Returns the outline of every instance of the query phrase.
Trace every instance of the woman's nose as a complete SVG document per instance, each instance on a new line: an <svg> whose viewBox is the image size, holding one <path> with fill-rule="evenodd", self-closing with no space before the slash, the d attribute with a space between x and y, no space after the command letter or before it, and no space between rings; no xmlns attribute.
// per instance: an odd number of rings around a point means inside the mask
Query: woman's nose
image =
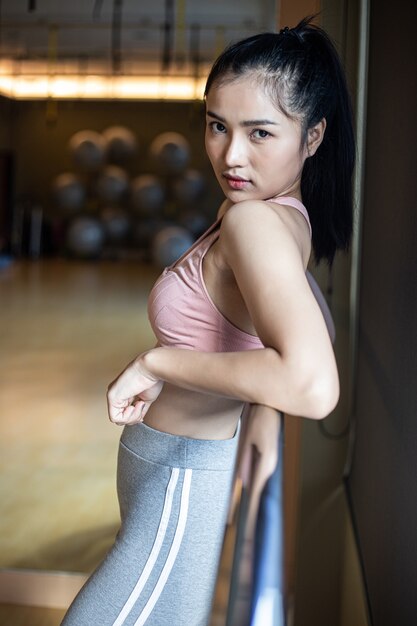
<svg viewBox="0 0 417 626"><path fill-rule="evenodd" d="M235 136L230 138L228 145L226 147L224 157L225 163L227 167L234 167L243 166L245 163L245 151L243 142L241 137Z"/></svg>

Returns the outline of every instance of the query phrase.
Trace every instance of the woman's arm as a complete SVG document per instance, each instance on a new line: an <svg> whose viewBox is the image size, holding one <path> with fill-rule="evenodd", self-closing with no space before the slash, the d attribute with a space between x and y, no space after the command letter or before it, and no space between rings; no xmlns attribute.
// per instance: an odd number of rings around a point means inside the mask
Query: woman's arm
<svg viewBox="0 0 417 626"><path fill-rule="evenodd" d="M121 377L130 383L123 389L123 380L109 390L109 410L112 421L121 421L123 411L111 410L113 398L140 396L142 392L162 380L184 388L239 399L250 403L266 405L283 412L317 419L325 417L336 405L339 390L337 370L332 347L323 317L306 279L301 247L293 231L278 213L263 202L243 202L230 208L223 218L219 240L220 255L233 272L255 327L266 348L234 353L209 353L171 348L157 348L141 355L130 364ZM135 419L143 417L145 408L139 406L138 411L130 416ZM135 380L136 387L129 386Z"/></svg>

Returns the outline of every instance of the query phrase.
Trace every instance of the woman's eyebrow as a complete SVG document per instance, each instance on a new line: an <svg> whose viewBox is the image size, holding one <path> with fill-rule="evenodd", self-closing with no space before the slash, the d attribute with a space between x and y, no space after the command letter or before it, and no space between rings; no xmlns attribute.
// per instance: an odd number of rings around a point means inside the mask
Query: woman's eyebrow
<svg viewBox="0 0 417 626"><path fill-rule="evenodd" d="M208 110L206 113L207 116L214 118L222 122L226 122L226 120L219 115L214 112Z"/></svg>
<svg viewBox="0 0 417 626"><path fill-rule="evenodd" d="M266 119L255 119L253 120L249 120L241 122L240 125L245 127L254 126L278 125L279 125L279 122ZM207 116L218 120L221 122L226 123L226 120L216 113L211 111L207 111Z"/></svg>
<svg viewBox="0 0 417 626"><path fill-rule="evenodd" d="M241 122L241 125L245 127L248 126L258 126L275 125L279 125L279 122L266 119L256 119L254 120L249 120Z"/></svg>

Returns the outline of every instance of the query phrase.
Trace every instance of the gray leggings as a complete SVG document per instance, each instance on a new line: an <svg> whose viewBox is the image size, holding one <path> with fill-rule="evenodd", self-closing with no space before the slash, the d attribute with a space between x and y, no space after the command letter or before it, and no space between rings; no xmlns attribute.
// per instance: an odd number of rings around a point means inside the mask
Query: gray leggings
<svg viewBox="0 0 417 626"><path fill-rule="evenodd" d="M121 515L121 527L112 548L77 596L62 622L63 626L206 626L209 620L231 490L238 435L228 440L199 440L167 434L141 424L124 428L120 444L118 464L118 493Z"/></svg>

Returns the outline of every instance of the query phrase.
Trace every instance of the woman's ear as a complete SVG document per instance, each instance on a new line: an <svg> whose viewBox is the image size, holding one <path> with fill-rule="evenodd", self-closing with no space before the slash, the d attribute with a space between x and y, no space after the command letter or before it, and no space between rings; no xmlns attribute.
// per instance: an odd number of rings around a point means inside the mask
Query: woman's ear
<svg viewBox="0 0 417 626"><path fill-rule="evenodd" d="M313 156L317 150L323 140L326 127L327 123L325 118L322 118L316 125L308 129L307 140L307 152L309 157Z"/></svg>

